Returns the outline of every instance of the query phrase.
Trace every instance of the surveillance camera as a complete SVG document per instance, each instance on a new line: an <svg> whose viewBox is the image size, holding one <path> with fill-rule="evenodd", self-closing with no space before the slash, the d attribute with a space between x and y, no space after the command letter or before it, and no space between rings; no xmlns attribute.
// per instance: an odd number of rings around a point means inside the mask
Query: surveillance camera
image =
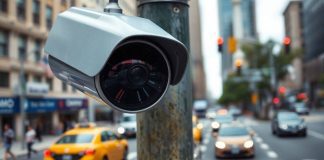
<svg viewBox="0 0 324 160"><path fill-rule="evenodd" d="M127 16L122 14L98 12L82 8L76 8L74 7L58 15L57 19L50 32L45 47L45 51L49 56L49 64L55 76L61 80L88 95L120 111L134 113L144 111L158 103L166 92L170 84L175 85L180 81L185 71L188 59L188 54L184 45L158 26L149 20L143 18Z"/></svg>

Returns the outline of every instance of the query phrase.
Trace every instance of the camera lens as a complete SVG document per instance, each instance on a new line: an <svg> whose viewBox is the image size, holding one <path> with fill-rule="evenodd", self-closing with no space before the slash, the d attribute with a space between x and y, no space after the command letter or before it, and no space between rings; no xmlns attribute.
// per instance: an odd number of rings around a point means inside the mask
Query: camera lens
<svg viewBox="0 0 324 160"><path fill-rule="evenodd" d="M168 63L162 51L152 43L144 41L134 40L123 43L116 48L113 52L106 65L100 74L100 83L101 89L107 101L114 107L122 111L135 112L144 110L151 107L154 104L160 99L166 91L170 80L170 71Z"/></svg>

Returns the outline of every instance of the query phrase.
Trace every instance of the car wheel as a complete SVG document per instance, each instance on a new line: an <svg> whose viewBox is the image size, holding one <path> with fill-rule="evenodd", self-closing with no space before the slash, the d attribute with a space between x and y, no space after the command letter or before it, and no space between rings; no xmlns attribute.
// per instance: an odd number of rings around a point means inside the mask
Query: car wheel
<svg viewBox="0 0 324 160"><path fill-rule="evenodd" d="M306 137L307 135L307 131L304 131L302 134L303 137Z"/></svg>
<svg viewBox="0 0 324 160"><path fill-rule="evenodd" d="M128 152L128 147L125 147L125 151L123 156L123 160L127 160Z"/></svg>
<svg viewBox="0 0 324 160"><path fill-rule="evenodd" d="M104 159L102 160L109 160L107 156L106 156L102 158Z"/></svg>
<svg viewBox="0 0 324 160"><path fill-rule="evenodd" d="M275 135L276 134L274 129L272 129L272 134Z"/></svg>

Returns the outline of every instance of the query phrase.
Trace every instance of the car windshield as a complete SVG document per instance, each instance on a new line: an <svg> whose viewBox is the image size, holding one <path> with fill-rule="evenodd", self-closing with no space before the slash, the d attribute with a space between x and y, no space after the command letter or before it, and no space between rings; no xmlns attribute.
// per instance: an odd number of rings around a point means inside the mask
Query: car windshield
<svg viewBox="0 0 324 160"><path fill-rule="evenodd" d="M219 135L222 136L241 136L248 135L248 130L247 132L246 128L240 127L223 127L225 128L221 128L219 132Z"/></svg>
<svg viewBox="0 0 324 160"><path fill-rule="evenodd" d="M136 116L127 116L123 117L123 122L127 122L136 121Z"/></svg>
<svg viewBox="0 0 324 160"><path fill-rule="evenodd" d="M221 123L229 123L233 121L233 117L229 116L218 116L214 119L218 122Z"/></svg>
<svg viewBox="0 0 324 160"><path fill-rule="evenodd" d="M280 114L278 115L278 119L281 121L288 121L295 120L299 120L299 116L297 114L291 113L286 113L284 114Z"/></svg>
<svg viewBox="0 0 324 160"><path fill-rule="evenodd" d="M76 135L66 135L59 139L56 143L57 144L73 144L86 143L90 143L92 140L94 136L95 135L89 134L80 134Z"/></svg>
<svg viewBox="0 0 324 160"><path fill-rule="evenodd" d="M295 106L297 108L305 108L305 107L304 103L296 103Z"/></svg>

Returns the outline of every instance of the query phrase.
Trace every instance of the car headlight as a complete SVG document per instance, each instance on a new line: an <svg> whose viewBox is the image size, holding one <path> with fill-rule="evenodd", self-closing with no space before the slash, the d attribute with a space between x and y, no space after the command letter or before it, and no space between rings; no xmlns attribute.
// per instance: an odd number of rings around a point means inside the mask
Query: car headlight
<svg viewBox="0 0 324 160"><path fill-rule="evenodd" d="M253 147L254 144L252 140L249 140L245 142L244 145L245 148L249 148Z"/></svg>
<svg viewBox="0 0 324 160"><path fill-rule="evenodd" d="M204 124L200 123L198 124L197 125L198 130L199 129L203 129L203 125Z"/></svg>
<svg viewBox="0 0 324 160"><path fill-rule="evenodd" d="M299 123L299 128L301 129L306 127L306 124L305 123L301 123L300 125Z"/></svg>
<svg viewBox="0 0 324 160"><path fill-rule="evenodd" d="M118 133L120 134L124 134L125 132L125 128L123 127L119 127L117 130Z"/></svg>
<svg viewBox="0 0 324 160"><path fill-rule="evenodd" d="M212 122L211 126L212 126L213 129L218 129L220 126L221 125L217 122Z"/></svg>
<svg viewBox="0 0 324 160"><path fill-rule="evenodd" d="M223 149L227 146L226 145L224 142L218 141L215 143L216 148Z"/></svg>
<svg viewBox="0 0 324 160"><path fill-rule="evenodd" d="M287 128L288 130L288 125L286 124L281 124L279 127L282 129L286 130Z"/></svg>

